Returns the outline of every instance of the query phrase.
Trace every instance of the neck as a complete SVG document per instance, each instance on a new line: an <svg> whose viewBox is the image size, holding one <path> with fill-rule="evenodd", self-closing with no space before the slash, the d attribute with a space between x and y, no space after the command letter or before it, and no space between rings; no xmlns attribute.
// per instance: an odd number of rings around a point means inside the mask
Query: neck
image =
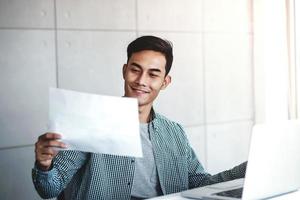
<svg viewBox="0 0 300 200"><path fill-rule="evenodd" d="M150 114L152 106L152 105L148 106L139 106L139 119L140 123L148 123L150 120L150 116L151 118Z"/></svg>

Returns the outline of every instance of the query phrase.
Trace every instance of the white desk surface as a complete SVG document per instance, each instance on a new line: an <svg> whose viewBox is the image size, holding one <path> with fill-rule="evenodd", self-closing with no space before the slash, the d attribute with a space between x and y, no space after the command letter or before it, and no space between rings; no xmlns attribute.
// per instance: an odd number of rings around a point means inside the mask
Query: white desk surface
<svg viewBox="0 0 300 200"><path fill-rule="evenodd" d="M180 194L181 193L175 193L173 194L167 195L159 197L153 198L150 199L152 200L190 200L192 199L182 197ZM298 190L298 191L284 195L273 198L271 199L274 200L300 200L300 190Z"/></svg>

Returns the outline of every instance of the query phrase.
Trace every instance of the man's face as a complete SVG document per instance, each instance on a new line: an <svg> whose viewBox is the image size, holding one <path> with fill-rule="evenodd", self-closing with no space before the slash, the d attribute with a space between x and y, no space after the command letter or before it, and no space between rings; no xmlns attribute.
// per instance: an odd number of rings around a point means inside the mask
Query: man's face
<svg viewBox="0 0 300 200"><path fill-rule="evenodd" d="M162 53L150 50L146 50L134 53L133 53L131 57L129 58L128 63L123 66L123 73L125 92L125 97L133 97L138 99L139 106L153 105L152 103L158 95L160 90L167 87L171 80L171 76L165 76L166 70L165 71L166 61L165 57Z"/></svg>

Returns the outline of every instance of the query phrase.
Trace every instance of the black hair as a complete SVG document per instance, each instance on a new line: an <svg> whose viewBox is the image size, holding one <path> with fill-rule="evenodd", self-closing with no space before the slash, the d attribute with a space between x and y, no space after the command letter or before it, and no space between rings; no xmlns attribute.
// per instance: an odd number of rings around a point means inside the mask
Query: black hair
<svg viewBox="0 0 300 200"><path fill-rule="evenodd" d="M162 53L165 56L166 60L166 67L165 65L166 72L165 76L168 74L171 68L173 60L172 44L170 41L153 36L143 36L136 39L129 44L127 48L127 62L128 62L133 53L139 52L145 50L151 50Z"/></svg>

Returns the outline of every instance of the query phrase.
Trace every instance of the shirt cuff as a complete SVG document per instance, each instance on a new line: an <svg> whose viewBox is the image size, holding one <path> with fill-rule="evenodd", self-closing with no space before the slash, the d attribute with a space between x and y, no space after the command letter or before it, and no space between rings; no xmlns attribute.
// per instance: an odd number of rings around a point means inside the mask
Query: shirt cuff
<svg viewBox="0 0 300 200"><path fill-rule="evenodd" d="M36 182L37 178L40 179L49 179L49 177L51 177L53 175L54 171L52 166L51 165L50 170L46 171L39 169L36 163L35 163L33 168L32 169L32 177L34 182Z"/></svg>

